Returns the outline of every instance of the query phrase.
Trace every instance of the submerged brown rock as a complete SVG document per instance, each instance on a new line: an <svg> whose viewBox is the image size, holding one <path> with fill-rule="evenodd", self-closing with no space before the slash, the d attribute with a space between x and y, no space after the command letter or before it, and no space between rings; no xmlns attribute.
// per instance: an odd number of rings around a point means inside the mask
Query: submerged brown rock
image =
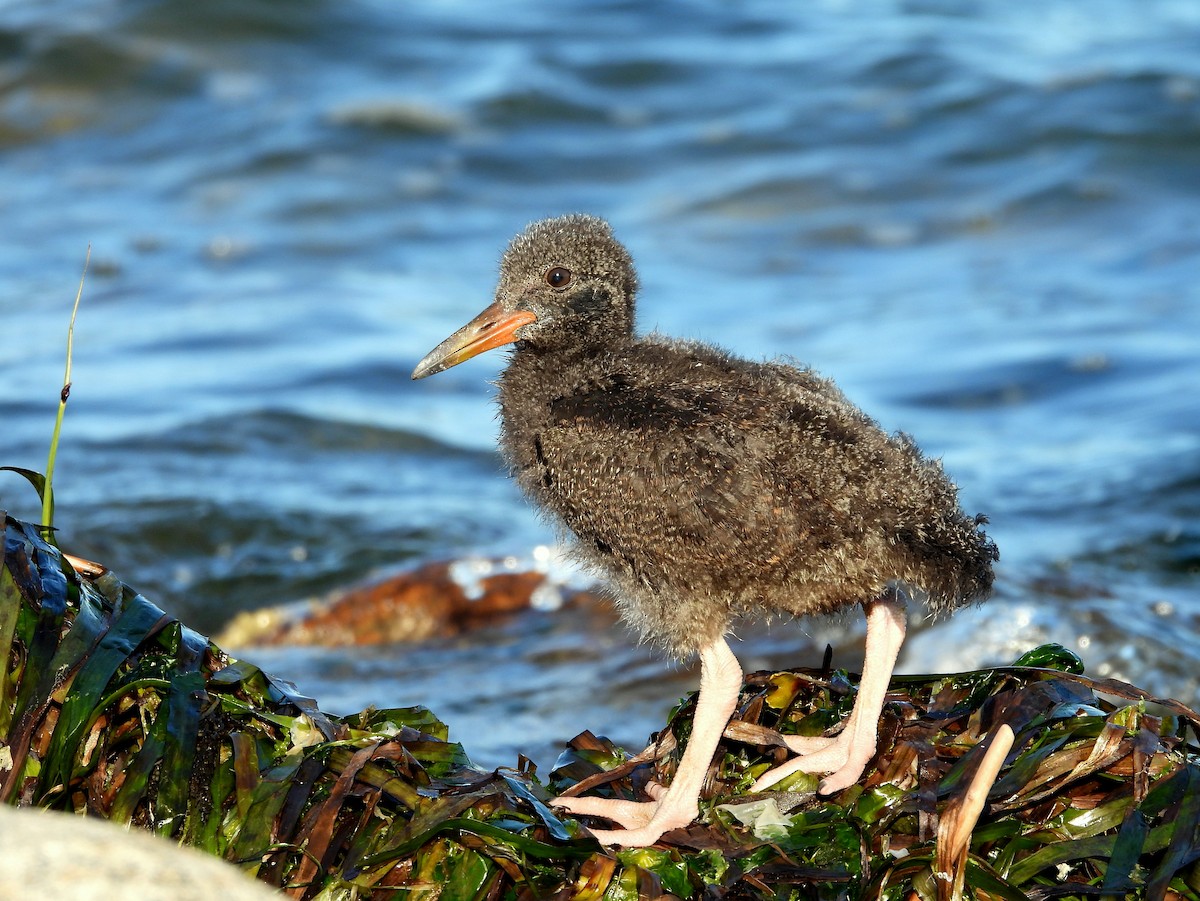
<svg viewBox="0 0 1200 901"><path fill-rule="evenodd" d="M736 617L824 613L862 602L868 614L866 660L856 705L839 736L789 740L800 756L772 770L755 785L762 789L796 770L830 773L820 787L826 794L854 784L875 751L878 715L905 629L901 585L921 590L939 614L987 594L996 548L957 504L955 485L905 435L888 436L829 381L804 368L742 360L708 345L634 335L635 273L631 258L604 221L588 216L567 216L534 224L514 240L504 255L495 302L420 361L412 377L421 379L496 346L517 345L499 382L502 446L515 478L530 498L575 533L578 555L611 581L621 613L636 629L678 654L699 654L702 669L700 699L687 751L669 789L653 786L649 803L593 799L559 799L570 811L618 821L626 830L596 832L601 841L642 846L693 820L706 767L735 705L743 674L724 637Z"/></svg>
<svg viewBox="0 0 1200 901"><path fill-rule="evenodd" d="M331 647L411 642L461 634L504 616L516 614L536 606L537 592L549 591L561 605L585 604L602 611L609 606L606 600L592 592L571 590L553 583L544 573L532 570L494 571L479 575L469 586L454 571L462 561L441 561L428 563L375 582L343 590L322 599L246 611L234 617L217 638L218 643L229 647L304 645Z"/></svg>

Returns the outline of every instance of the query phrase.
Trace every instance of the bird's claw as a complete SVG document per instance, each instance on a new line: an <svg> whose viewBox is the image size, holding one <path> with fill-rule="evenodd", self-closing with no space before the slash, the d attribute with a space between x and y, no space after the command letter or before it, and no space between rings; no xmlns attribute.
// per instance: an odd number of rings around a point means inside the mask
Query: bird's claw
<svg viewBox="0 0 1200 901"><path fill-rule="evenodd" d="M668 791L667 787L657 782L652 781L645 784L645 792L655 801L660 801L664 798Z"/></svg>

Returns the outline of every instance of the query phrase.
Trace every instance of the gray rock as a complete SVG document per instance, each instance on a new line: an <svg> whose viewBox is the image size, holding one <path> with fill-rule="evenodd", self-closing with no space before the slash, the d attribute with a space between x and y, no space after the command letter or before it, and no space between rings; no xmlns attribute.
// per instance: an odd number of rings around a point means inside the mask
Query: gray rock
<svg viewBox="0 0 1200 901"><path fill-rule="evenodd" d="M215 897L225 901L278 901L282 896L224 861L135 829L131 830L103 820L41 810L15 809L0 805L0 901L126 901L209 901Z"/></svg>

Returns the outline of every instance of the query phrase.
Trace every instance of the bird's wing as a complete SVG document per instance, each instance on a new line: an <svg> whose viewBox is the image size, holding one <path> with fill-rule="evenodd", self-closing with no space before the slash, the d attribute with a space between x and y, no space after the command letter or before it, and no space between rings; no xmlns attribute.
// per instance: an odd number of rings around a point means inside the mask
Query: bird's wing
<svg viewBox="0 0 1200 901"><path fill-rule="evenodd" d="M714 572L744 566L748 559L776 555L806 529L800 519L813 512L796 503L797 485L782 484L772 458L771 443L762 436L763 399L749 393L733 395L698 382L648 385L617 377L594 383L551 401L551 418L538 437L538 495L585 543L643 569L658 558L645 550L665 548L677 559ZM653 582L655 573L647 571L644 576Z"/></svg>

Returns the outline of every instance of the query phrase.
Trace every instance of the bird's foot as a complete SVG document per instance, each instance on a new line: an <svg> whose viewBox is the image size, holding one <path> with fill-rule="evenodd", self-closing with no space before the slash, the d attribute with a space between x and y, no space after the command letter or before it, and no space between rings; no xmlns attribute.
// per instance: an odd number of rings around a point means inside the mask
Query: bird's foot
<svg viewBox="0 0 1200 901"><path fill-rule="evenodd" d="M689 801L672 795L668 789L656 783L649 783L645 789L652 799L648 803L614 799L563 797L556 798L552 803L575 815L603 817L624 826L621 830L589 830L601 844L631 847L644 847L656 843L664 832L689 825L698 816L698 808L694 799Z"/></svg>
<svg viewBox="0 0 1200 901"><path fill-rule="evenodd" d="M763 791L795 772L828 773L818 786L818 793L827 795L841 790L857 782L866 766L874 756L876 736L874 730L860 732L853 717L837 737L783 736L788 748L800 755L764 773L752 786L752 791Z"/></svg>
<svg viewBox="0 0 1200 901"><path fill-rule="evenodd" d="M759 792L796 772L829 773L818 786L818 793L827 795L844 789L856 783L876 752L879 717L885 700L890 678L905 632L904 605L902 596L890 590L866 605L867 629L864 667L853 709L841 733L835 738L784 737L788 747L801 755L769 771L757 780L752 789Z"/></svg>

